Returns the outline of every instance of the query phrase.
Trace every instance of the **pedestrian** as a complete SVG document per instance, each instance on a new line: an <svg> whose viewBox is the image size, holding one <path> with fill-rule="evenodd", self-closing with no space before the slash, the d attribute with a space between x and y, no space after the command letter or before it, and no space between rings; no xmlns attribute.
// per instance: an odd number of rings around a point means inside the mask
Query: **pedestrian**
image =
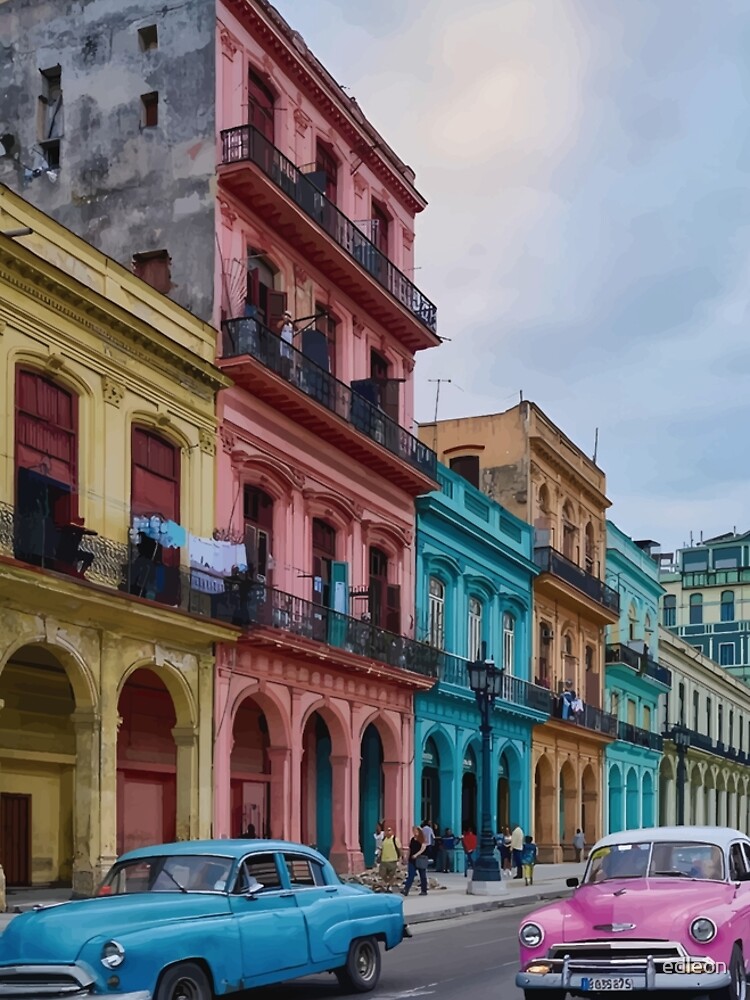
<svg viewBox="0 0 750 1000"><path fill-rule="evenodd" d="M380 858L379 875L386 892L391 893L402 849L398 839L390 826L386 826L380 848Z"/></svg>
<svg viewBox="0 0 750 1000"><path fill-rule="evenodd" d="M522 857L523 875L526 885L533 885L533 873L536 862L537 854L537 847L533 841L532 835L526 835L522 852Z"/></svg>
<svg viewBox="0 0 750 1000"><path fill-rule="evenodd" d="M454 863L456 839L450 827L446 827L441 840L442 849L441 854L442 866L440 870L444 873L452 873L454 870Z"/></svg>
<svg viewBox="0 0 750 1000"><path fill-rule="evenodd" d="M580 863L582 859L582 855L585 847L585 838L580 828L578 827L572 841L576 857L576 862Z"/></svg>
<svg viewBox="0 0 750 1000"><path fill-rule="evenodd" d="M435 861L435 836L432 824L428 819L423 819L421 827L426 847L426 851L425 851L428 861Z"/></svg>
<svg viewBox="0 0 750 1000"><path fill-rule="evenodd" d="M426 852L427 847L423 831L420 827L414 825L409 846L407 869L407 877L402 890L403 895L407 896L418 872L420 881L420 895L427 896L427 866L429 862Z"/></svg>
<svg viewBox="0 0 750 1000"><path fill-rule="evenodd" d="M468 870L474 868L474 856L477 846L477 838L472 828L467 826L462 836L462 840L464 851L464 875L467 877Z"/></svg>
<svg viewBox="0 0 750 1000"><path fill-rule="evenodd" d="M512 865L516 870L516 874L512 878L519 879L523 878L521 856L524 843L524 833L519 824L513 829L511 836L511 843Z"/></svg>
<svg viewBox="0 0 750 1000"><path fill-rule="evenodd" d="M376 824L375 832L373 834L375 842L375 865L379 864L381 857L381 848L384 835L384 823L381 821Z"/></svg>
<svg viewBox="0 0 750 1000"><path fill-rule="evenodd" d="M253 823L249 823L244 834L244 838L249 839L257 839L256 829Z"/></svg>
<svg viewBox="0 0 750 1000"><path fill-rule="evenodd" d="M506 826L503 830L499 840L499 850L501 862L501 878L509 878L511 874L511 836L510 829Z"/></svg>

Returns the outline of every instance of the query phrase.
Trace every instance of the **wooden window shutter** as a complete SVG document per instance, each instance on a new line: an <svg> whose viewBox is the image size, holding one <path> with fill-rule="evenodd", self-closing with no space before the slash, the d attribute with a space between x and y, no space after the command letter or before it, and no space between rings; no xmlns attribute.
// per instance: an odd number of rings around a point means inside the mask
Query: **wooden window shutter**
<svg viewBox="0 0 750 1000"><path fill-rule="evenodd" d="M269 327L274 332L278 332L279 325L282 321L284 312L287 310L287 293L269 290L267 294L267 311Z"/></svg>
<svg viewBox="0 0 750 1000"><path fill-rule="evenodd" d="M399 635L401 634L401 587L394 585L388 585L386 592L386 614L385 629L393 633Z"/></svg>
<svg viewBox="0 0 750 1000"><path fill-rule="evenodd" d="M399 422L400 382L394 379L389 379L381 384L381 407L388 416L397 423Z"/></svg>

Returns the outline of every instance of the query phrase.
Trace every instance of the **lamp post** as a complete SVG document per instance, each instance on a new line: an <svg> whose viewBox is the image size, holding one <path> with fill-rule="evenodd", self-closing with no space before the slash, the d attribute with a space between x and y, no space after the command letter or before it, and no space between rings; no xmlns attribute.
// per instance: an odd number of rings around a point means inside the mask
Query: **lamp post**
<svg viewBox="0 0 750 1000"><path fill-rule="evenodd" d="M482 738L481 830L479 844L479 855L474 864L471 881L467 884L467 894L493 895L507 892L507 887L501 877L498 863L494 855L495 845L494 832L492 827L491 746L491 713L494 702L502 693L504 667L496 667L494 661L486 657L486 643L482 641L480 658L468 665L470 688L474 692L481 717L480 730Z"/></svg>
<svg viewBox="0 0 750 1000"><path fill-rule="evenodd" d="M686 756L690 743L690 732L683 724L677 723L672 727L671 738L675 745L677 756L677 771L676 775L677 793L677 825L685 825L685 795L686 773Z"/></svg>

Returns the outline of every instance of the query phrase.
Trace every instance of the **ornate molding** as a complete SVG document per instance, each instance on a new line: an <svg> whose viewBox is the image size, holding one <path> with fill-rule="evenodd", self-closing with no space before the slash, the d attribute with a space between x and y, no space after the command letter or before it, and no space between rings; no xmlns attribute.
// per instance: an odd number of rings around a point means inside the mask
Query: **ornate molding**
<svg viewBox="0 0 750 1000"><path fill-rule="evenodd" d="M219 430L219 434L222 442L222 446L225 453L230 454L234 452L236 445L236 438L233 432L223 425Z"/></svg>
<svg viewBox="0 0 750 1000"><path fill-rule="evenodd" d="M226 200L219 198L219 205L222 222L228 227L232 227L238 218L237 214Z"/></svg>
<svg viewBox="0 0 750 1000"><path fill-rule="evenodd" d="M222 52L232 61L239 47L239 42L225 26L220 24L219 29L222 48Z"/></svg>
<svg viewBox="0 0 750 1000"><path fill-rule="evenodd" d="M366 191L368 186L366 180L358 173L354 173L354 183L355 195L363 196Z"/></svg>
<svg viewBox="0 0 750 1000"><path fill-rule="evenodd" d="M305 285L309 278L307 271L299 264L295 263L293 268L295 284L300 287Z"/></svg>
<svg viewBox="0 0 750 1000"><path fill-rule="evenodd" d="M312 124L312 119L300 108L298 107L294 109L293 115L296 132L302 137L304 137Z"/></svg>
<svg viewBox="0 0 750 1000"><path fill-rule="evenodd" d="M406 249L410 249L413 245L415 236L413 232L412 232L405 227L403 229L403 245Z"/></svg>
<svg viewBox="0 0 750 1000"><path fill-rule="evenodd" d="M106 375L102 375L102 388L103 398L105 402L117 408L119 408L125 394L125 387L119 382Z"/></svg>
<svg viewBox="0 0 750 1000"><path fill-rule="evenodd" d="M302 489L302 498L309 503L314 503L320 506L327 517L335 517L337 513L349 520L361 520L363 509L347 499L333 494L324 490L317 490L313 488Z"/></svg>
<svg viewBox="0 0 750 1000"><path fill-rule="evenodd" d="M352 320L352 325L354 336L360 338L363 336L365 327L364 323L361 321L357 315L353 315Z"/></svg>
<svg viewBox="0 0 750 1000"><path fill-rule="evenodd" d="M403 361L403 369L405 374L410 376L413 372L415 367L415 362L413 358L404 358Z"/></svg>
<svg viewBox="0 0 750 1000"><path fill-rule="evenodd" d="M199 431L199 446L201 451L213 457L216 455L216 441L215 434L211 431L202 428Z"/></svg>
<svg viewBox="0 0 750 1000"><path fill-rule="evenodd" d="M49 355L45 362L45 368L52 372L59 372L64 367L65 363L63 356L59 353L55 352Z"/></svg>
<svg viewBox="0 0 750 1000"><path fill-rule="evenodd" d="M4 334L7 328L7 323L4 318L0 318L0 338Z"/></svg>

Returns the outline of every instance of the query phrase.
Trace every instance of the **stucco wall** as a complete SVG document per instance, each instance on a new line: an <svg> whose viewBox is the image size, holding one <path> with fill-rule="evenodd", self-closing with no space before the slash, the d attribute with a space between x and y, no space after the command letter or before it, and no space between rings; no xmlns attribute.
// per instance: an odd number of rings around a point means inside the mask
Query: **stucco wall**
<svg viewBox="0 0 750 1000"><path fill-rule="evenodd" d="M211 182L215 166L215 5L213 0L188 0L175 6L123 0L8 0L0 6L0 134L15 139L9 155L0 156L0 180L117 260L129 267L133 253L164 249L172 256L172 297L204 319L211 317L213 298L214 204ZM37 177L30 175L47 164L38 142L42 138L38 117L44 70L61 67L62 133L60 140L60 168L50 178L43 169ZM141 95L158 91L158 126L143 129ZM144 52L139 41L138 28L156 24L159 47Z"/></svg>

